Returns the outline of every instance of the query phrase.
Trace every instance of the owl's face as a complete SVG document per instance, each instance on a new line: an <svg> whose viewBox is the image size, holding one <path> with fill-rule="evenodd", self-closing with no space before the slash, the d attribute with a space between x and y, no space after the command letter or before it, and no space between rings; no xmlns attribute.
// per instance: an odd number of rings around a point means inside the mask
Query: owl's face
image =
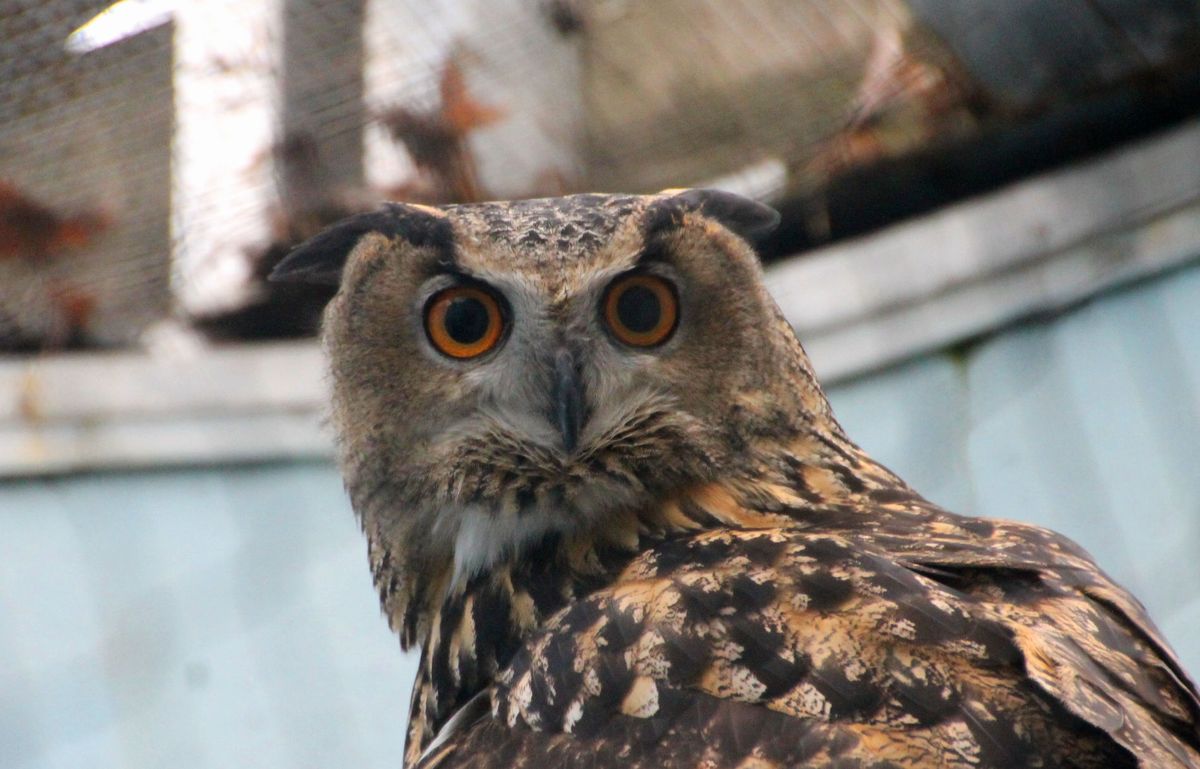
<svg viewBox="0 0 1200 769"><path fill-rule="evenodd" d="M350 221L301 248L279 270L311 278L340 273L340 291L326 312L325 340L330 358L341 460L357 511L432 556L453 556L456 575L470 575L552 533L601 528L606 517L636 510L675 489L710 479L714 468L736 464L744 411L763 408L763 392L779 380L778 368L795 355L795 343L762 286L758 261L741 236L773 227L775 212L751 201L720 193L694 192L642 197L588 195L538 201L429 208L400 205Z"/></svg>

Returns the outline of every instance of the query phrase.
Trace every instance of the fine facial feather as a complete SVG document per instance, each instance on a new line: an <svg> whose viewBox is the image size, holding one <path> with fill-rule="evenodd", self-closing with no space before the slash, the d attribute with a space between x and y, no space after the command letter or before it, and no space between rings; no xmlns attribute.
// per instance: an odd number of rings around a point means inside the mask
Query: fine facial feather
<svg viewBox="0 0 1200 769"><path fill-rule="evenodd" d="M746 241L774 224L770 210L728 194L689 190L644 197L598 195L429 209L396 205L318 237L279 267L280 276L342 281L325 321L340 461L368 541L371 564L385 613L405 644L423 649L409 726L407 763L428 766L798 766L999 767L1200 766L1196 690L1140 606L1067 540L1033 526L956 517L927 502L854 446L836 423L799 344L762 285L760 268ZM501 295L511 313L504 343L480 358L461 362L437 354L421 329L429 296L461 281L474 281ZM672 337L654 349L633 349L615 340L598 309L609 285L632 270L669 281L678 297L680 322ZM563 359L577 368L581 430L569 440L555 417Z"/></svg>

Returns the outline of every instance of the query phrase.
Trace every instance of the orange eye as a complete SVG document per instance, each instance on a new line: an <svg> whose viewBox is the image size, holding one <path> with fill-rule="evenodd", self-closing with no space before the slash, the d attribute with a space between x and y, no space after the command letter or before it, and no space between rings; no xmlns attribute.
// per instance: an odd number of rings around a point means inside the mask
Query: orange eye
<svg viewBox="0 0 1200 769"><path fill-rule="evenodd" d="M647 348L663 344L674 332L678 319L678 301L673 285L666 280L652 274L633 274L618 278L607 290L603 303L603 317L610 331L617 340L630 346Z"/></svg>
<svg viewBox="0 0 1200 769"><path fill-rule="evenodd" d="M425 329L430 342L440 352L455 359L467 359L479 356L493 349L501 339L505 326L505 320L499 303L492 293L474 286L456 286L441 291L433 296L425 306Z"/></svg>

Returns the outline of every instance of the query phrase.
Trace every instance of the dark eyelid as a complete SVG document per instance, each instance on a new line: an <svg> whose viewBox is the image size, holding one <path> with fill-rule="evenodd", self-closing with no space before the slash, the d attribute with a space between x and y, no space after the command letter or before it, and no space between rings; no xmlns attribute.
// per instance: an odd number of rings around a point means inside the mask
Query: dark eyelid
<svg viewBox="0 0 1200 769"><path fill-rule="evenodd" d="M438 278L449 278L451 282L438 288L428 295L424 301L426 308L431 300L445 290L455 287L474 287L486 292L496 300L502 316L506 321L512 318L512 308L505 293L488 283L453 267L433 271L427 280Z"/></svg>
<svg viewBox="0 0 1200 769"><path fill-rule="evenodd" d="M439 260L438 262L429 266L424 278L426 282L438 279L445 279L446 285L467 286L476 286L495 294L501 293L488 283L460 269L457 265Z"/></svg>
<svg viewBox="0 0 1200 769"><path fill-rule="evenodd" d="M423 271L425 280L431 279L445 275L457 280L471 280L470 276L465 273L456 261L453 250L440 252L437 258L426 263Z"/></svg>
<svg viewBox="0 0 1200 769"><path fill-rule="evenodd" d="M665 243L661 242L661 238L654 238L651 242L647 243L635 260L635 264L634 269L643 268L653 264L664 263L670 263L670 253Z"/></svg>

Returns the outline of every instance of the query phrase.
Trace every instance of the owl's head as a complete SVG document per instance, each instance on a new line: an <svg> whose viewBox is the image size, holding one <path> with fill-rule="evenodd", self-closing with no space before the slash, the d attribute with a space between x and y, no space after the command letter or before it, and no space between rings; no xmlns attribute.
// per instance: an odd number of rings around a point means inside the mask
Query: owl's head
<svg viewBox="0 0 1200 769"><path fill-rule="evenodd" d="M295 250L277 269L274 278L338 283L341 287L325 314L324 339L330 361L340 460L355 508L369 526L424 560L452 560L457 576L472 574L548 535L602 527L606 517L635 511L676 490L737 469L757 436L823 416L826 408L793 335L762 284L760 263L748 242L772 230L779 217L770 207L724 192L692 190L648 196L593 195L436 208L398 204L344 221Z"/></svg>

